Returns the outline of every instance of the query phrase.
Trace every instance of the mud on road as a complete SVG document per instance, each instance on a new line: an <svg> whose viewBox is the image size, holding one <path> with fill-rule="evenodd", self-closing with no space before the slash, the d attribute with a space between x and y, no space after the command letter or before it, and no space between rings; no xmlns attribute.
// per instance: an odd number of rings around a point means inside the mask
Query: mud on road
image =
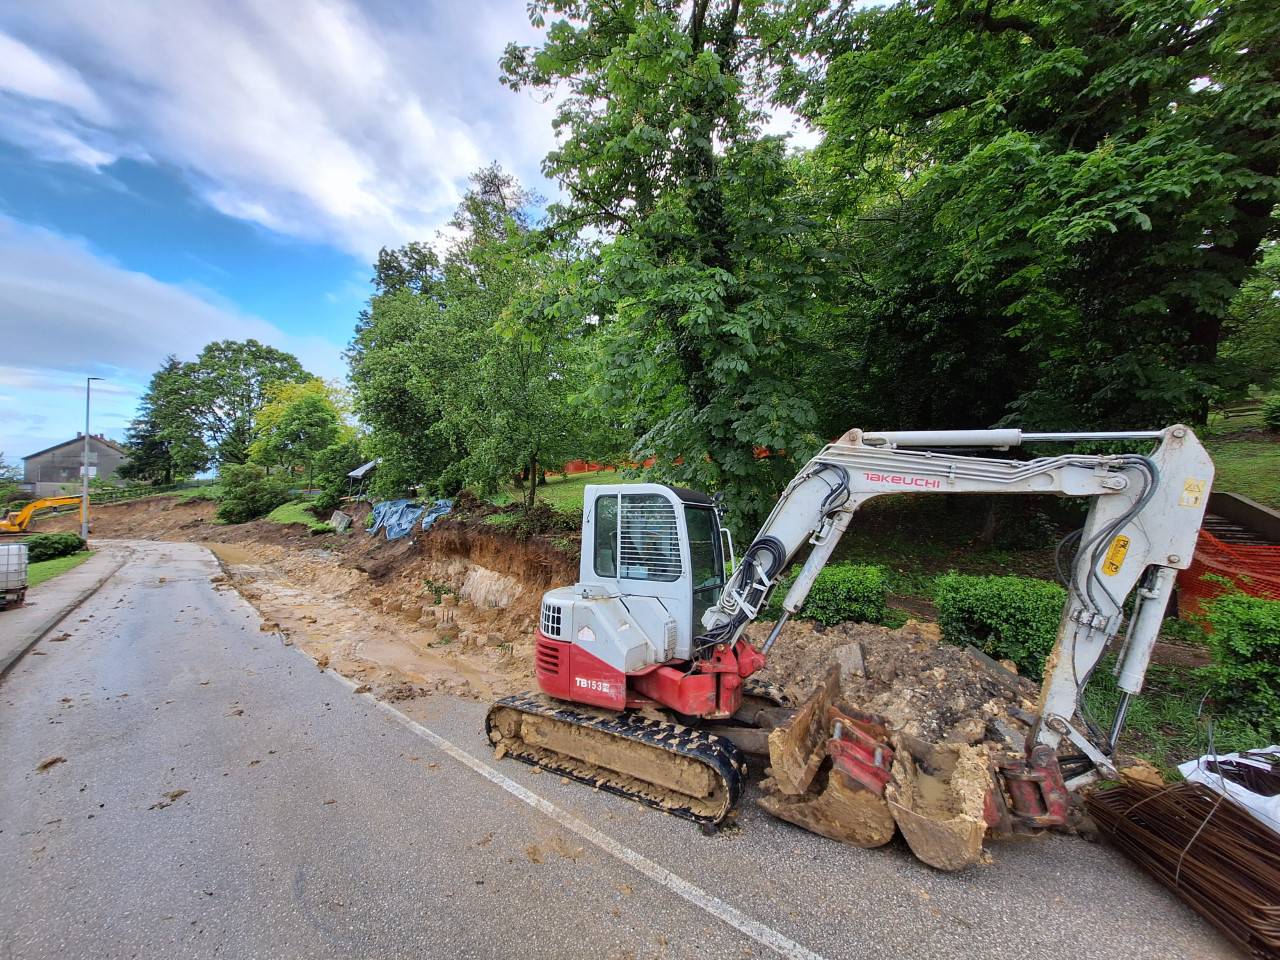
<svg viewBox="0 0 1280 960"><path fill-rule="evenodd" d="M266 628L310 655L322 669L334 669L386 699L399 700L440 692L471 699L486 700L533 686L533 637L542 591L576 578L576 560L546 541L517 542L473 518L439 522L427 536L390 541L363 532L368 506L358 507L352 533L312 536L305 527L261 520L239 525L216 524L214 504L206 501L180 502L169 496L95 509L94 532L98 537L191 541L207 546L221 561L227 586L236 589L260 611ZM77 518L57 517L42 523L44 533L72 528Z"/></svg>

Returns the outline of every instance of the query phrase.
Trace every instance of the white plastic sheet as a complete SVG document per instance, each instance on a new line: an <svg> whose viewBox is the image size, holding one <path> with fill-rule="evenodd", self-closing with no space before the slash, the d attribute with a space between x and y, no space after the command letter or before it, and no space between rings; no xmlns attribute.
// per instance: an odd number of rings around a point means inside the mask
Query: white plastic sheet
<svg viewBox="0 0 1280 960"><path fill-rule="evenodd" d="M1179 765L1178 769L1188 781L1199 783L1218 793L1224 793L1246 809L1258 820L1275 832L1280 833L1280 795L1270 797L1259 795L1210 768L1209 764L1214 761L1236 760L1243 764L1269 770L1271 765L1265 761L1253 758L1246 754L1259 754L1280 755L1280 745L1273 745L1268 747L1246 752L1215 755L1206 755Z"/></svg>

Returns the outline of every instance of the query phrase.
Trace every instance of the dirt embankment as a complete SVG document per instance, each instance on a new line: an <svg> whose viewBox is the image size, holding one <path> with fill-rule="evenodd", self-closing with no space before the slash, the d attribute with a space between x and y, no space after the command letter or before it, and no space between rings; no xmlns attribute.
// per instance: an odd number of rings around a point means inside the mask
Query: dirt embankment
<svg viewBox="0 0 1280 960"><path fill-rule="evenodd" d="M389 699L405 699L438 690L481 700L528 688L533 684L533 635L543 590L576 579L576 560L543 539L521 543L476 520L439 521L428 534L390 542L363 532L368 506L356 507L353 533L313 536L302 525L283 525L263 520L237 526L214 523L215 504L156 498L94 509L94 534L99 537L197 541L208 545L223 563L227 581L259 609L266 628L311 655L322 668L335 669ZM76 518L56 517L42 522L42 533L70 529Z"/></svg>

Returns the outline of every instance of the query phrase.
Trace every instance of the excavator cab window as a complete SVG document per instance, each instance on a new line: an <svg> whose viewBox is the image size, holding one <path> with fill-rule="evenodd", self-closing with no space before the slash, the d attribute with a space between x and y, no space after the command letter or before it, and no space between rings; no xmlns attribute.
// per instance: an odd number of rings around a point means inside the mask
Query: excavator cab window
<svg viewBox="0 0 1280 960"><path fill-rule="evenodd" d="M704 612L719 601L725 581L724 565L719 527L713 508L686 505L685 514L689 539L693 589L693 631L698 633Z"/></svg>
<svg viewBox="0 0 1280 960"><path fill-rule="evenodd" d="M661 494L622 494L621 503L619 548L620 574L623 579L673 582L681 577L682 569L676 512L671 501Z"/></svg>
<svg viewBox="0 0 1280 960"><path fill-rule="evenodd" d="M594 572L600 577L617 577L616 552L618 529L618 497L614 495L598 497L595 502L594 551Z"/></svg>

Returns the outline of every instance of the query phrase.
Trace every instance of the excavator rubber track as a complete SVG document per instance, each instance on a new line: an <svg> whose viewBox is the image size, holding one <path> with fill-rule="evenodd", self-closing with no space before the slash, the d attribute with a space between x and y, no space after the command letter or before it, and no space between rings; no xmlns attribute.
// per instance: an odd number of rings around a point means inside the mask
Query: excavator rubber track
<svg viewBox="0 0 1280 960"><path fill-rule="evenodd" d="M500 756L507 756L711 828L723 821L738 803L748 768L743 754L729 741L706 731L629 712L616 713L573 705L531 692L505 697L492 705L486 717L486 734Z"/></svg>

